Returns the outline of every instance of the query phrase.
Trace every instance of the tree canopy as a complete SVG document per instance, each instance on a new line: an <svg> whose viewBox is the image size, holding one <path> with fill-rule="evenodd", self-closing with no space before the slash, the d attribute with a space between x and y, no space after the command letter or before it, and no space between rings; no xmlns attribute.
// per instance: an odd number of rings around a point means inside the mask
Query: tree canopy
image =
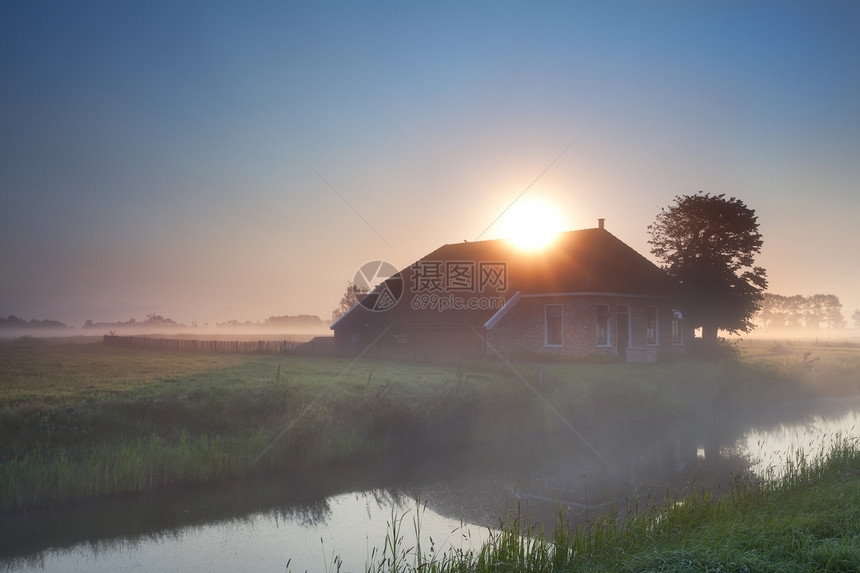
<svg viewBox="0 0 860 573"><path fill-rule="evenodd" d="M755 265L755 256L760 253L763 242L755 212L738 199L700 192L694 195L676 196L674 204L661 210L654 223L648 226L652 254L662 263L663 267L676 282L683 315L693 327L701 327L703 339L715 343L719 329L731 332L749 332L754 326L752 319L760 307L763 291L767 285L765 269Z"/></svg>
<svg viewBox="0 0 860 573"><path fill-rule="evenodd" d="M65 329L69 327L61 322L54 320L46 319L42 320L32 319L28 321L20 318L14 315L10 315L6 318L0 317L0 328L61 328Z"/></svg>
<svg viewBox="0 0 860 573"><path fill-rule="evenodd" d="M844 329L847 325L842 312L842 304L837 296L832 294L816 294L808 297L800 295L786 296L769 293L765 293L762 299L760 311L756 318L758 324L766 330L775 331L805 330L811 332L816 332L823 329L830 331Z"/></svg>
<svg viewBox="0 0 860 573"><path fill-rule="evenodd" d="M347 284L346 289L337 308L332 313L332 322L336 321L345 314L368 294L368 289L353 282L349 281Z"/></svg>

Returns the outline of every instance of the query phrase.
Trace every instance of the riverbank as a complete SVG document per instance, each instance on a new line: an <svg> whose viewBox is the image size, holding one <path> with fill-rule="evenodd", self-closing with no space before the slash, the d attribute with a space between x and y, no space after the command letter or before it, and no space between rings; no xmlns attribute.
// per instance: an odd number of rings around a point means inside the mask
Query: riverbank
<svg viewBox="0 0 860 573"><path fill-rule="evenodd" d="M857 439L838 438L818 454L795 452L775 479L739 478L727 491L714 491L693 485L685 494L662 502L627 500L626 506L607 511L588 523L572 529L561 514L557 526L549 533L533 528L516 516L478 550L447 552L440 556L421 553L420 544L395 520L378 561L368 566L367 571L403 572L434 571L441 573L457 571L488 572L585 572L610 571L628 572L747 571L801 572L812 571L857 571L860 567L860 450ZM395 553L397 546L409 549Z"/></svg>
<svg viewBox="0 0 860 573"><path fill-rule="evenodd" d="M740 414L776 400L802 399L822 393L835 396L860 392L860 354L855 350L822 361L803 353L763 352L741 361L708 362L682 361L649 365L565 363L556 361L540 365L536 378L513 373L496 363L451 367L381 361L315 357L189 354L110 348L100 344L74 344L24 340L0 343L0 509L7 511L235 479L266 472L329 467L333 464L445 451L484 444L575 439L611 427L676 419L703 419L718 408L721 416Z"/></svg>

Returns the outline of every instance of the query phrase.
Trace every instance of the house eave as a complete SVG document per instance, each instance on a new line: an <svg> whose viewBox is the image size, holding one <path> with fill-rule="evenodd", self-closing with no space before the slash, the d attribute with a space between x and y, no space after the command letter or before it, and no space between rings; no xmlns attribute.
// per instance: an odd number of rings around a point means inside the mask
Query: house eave
<svg viewBox="0 0 860 573"><path fill-rule="evenodd" d="M360 302L354 304L351 308L332 323L331 323L329 329L334 330L337 325L342 321L348 317L359 305L360 307Z"/></svg>
<svg viewBox="0 0 860 573"><path fill-rule="evenodd" d="M488 330L493 328L517 303L521 295L521 294L518 290L511 298L507 300L503 306L484 323L484 329Z"/></svg>
<svg viewBox="0 0 860 573"><path fill-rule="evenodd" d="M664 299L668 300L673 297L667 295L632 293L606 292L594 291L589 291L585 292L566 292L540 293L520 294L520 298L538 298L561 297L599 296L614 297L635 298Z"/></svg>

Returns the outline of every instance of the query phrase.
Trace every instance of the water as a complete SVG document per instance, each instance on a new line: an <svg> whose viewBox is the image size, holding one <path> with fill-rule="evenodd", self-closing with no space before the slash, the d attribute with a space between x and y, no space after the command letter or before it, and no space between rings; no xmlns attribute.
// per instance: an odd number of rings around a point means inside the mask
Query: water
<svg viewBox="0 0 860 573"><path fill-rule="evenodd" d="M748 470L760 477L769 478L778 476L784 468L785 459L793 459L798 452L802 452L809 459L824 453L835 440L840 439L859 441L860 437L860 404L854 409L843 411L839 408L826 410L808 417L802 423L788 424L779 424L766 430L752 429L747 432L736 446L741 452L751 452Z"/></svg>
<svg viewBox="0 0 860 573"><path fill-rule="evenodd" d="M419 519L420 541L424 553L478 549L504 516L520 512L550 527L560 507L572 521L588 518L611 503L620 505L638 495L643 498L666 490L666 485L682 487L692 478L718 488L743 470L767 477L798 447L814 456L837 435L856 440L860 434L860 400L796 405L767 412L756 424L724 419L667 423L658 428L629 427L612 435L599 434L589 438L602 460L574 436L553 436L539 444L524 444L495 451L463 452L434 459L396 461L367 468L345 467L318 475L277 475L234 484L86 504L49 512L34 512L0 518L0 570L27 572L174 571L336 571L335 558L343 561L342 571L364 571L366 564L377 560L396 522L406 548L416 544L414 519Z"/></svg>
<svg viewBox="0 0 860 573"><path fill-rule="evenodd" d="M374 491L336 495L326 500L327 516L317 521L301 515L284 515L278 512L262 512L239 518L185 527L178 530L135 537L84 543L63 549L51 549L12 564L15 571L111 572L156 571L210 572L217 571L287 571L303 571L336 570L334 558L344 559L344 571L361 571L373 559L375 548L382 547L393 516L401 520L406 539L412 539L412 517L419 514L414 505L403 499L393 499L384 492ZM427 510L421 512L421 532L429 551L431 536L439 549L479 547L484 537L469 537L473 532L464 529L459 522Z"/></svg>

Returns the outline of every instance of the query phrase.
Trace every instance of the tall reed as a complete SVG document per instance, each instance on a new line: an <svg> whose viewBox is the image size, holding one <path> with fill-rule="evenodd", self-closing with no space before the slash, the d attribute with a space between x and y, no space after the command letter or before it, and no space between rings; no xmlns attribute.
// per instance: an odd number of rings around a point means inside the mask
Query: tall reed
<svg viewBox="0 0 860 573"><path fill-rule="evenodd" d="M193 437L183 432L178 441L168 441L156 434L115 444L98 444L83 457L74 461L65 451L50 453L37 449L8 461L0 467L0 505L7 508L15 508L43 506L101 496L141 492L157 486L203 483L218 481L241 474L250 465L252 453L264 447L265 437L258 434L230 438L205 436Z"/></svg>
<svg viewBox="0 0 860 573"><path fill-rule="evenodd" d="M414 541L406 541L402 526L405 515L392 515L382 551L373 550L371 562L365 566L366 573L471 572L477 573L591 571L618 570L630 571L745 570L767 569L860 571L860 549L853 540L860 538L860 523L856 518L839 518L839 525L829 528L836 541L820 540L792 524L793 517L763 518L786 495L805 495L805 489L825 479L837 483L860 475L860 448L857 440L837 436L831 445L811 457L799 450L785 462L783 471L767 479L737 476L728 491L720 496L700 485L677 497L668 491L662 502L632 500L625 512L612 508L584 524L572 528L561 511L550 533L528 522L519 510L478 548L449 548L437 556L432 545L430 554L422 553L420 525L421 506L417 499L414 519ZM776 529L783 525L793 529L792 547L778 548L779 540L767 538L769 531L759 532L755 528ZM830 503L841 503L844 494L834 494ZM692 538L697 531L710 531L703 538ZM774 545L772 554L767 554L768 544ZM752 525L746 525L745 516L750 516ZM749 539L758 535L763 539Z"/></svg>

